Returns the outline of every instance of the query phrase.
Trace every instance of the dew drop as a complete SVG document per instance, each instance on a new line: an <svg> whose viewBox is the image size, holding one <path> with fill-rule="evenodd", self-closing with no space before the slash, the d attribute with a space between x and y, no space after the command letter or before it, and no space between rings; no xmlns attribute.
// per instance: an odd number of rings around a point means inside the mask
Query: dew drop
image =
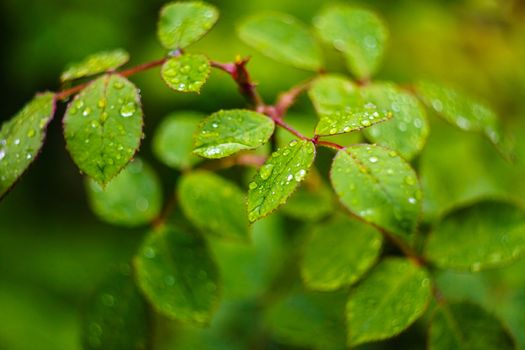
<svg viewBox="0 0 525 350"><path fill-rule="evenodd" d="M256 182L250 182L249 185L249 189L252 190L256 189L258 186Z"/></svg>
<svg viewBox="0 0 525 350"><path fill-rule="evenodd" d="M290 147L294 147L297 143L297 140L292 140L289 144Z"/></svg>
<svg viewBox="0 0 525 350"><path fill-rule="evenodd" d="M118 81L116 81L113 85L114 88L118 90L122 89L124 86L124 84L122 82Z"/></svg>
<svg viewBox="0 0 525 350"><path fill-rule="evenodd" d="M410 197L409 199L408 197L408 202L411 204L416 204L417 202L416 198L412 197Z"/></svg>
<svg viewBox="0 0 525 350"><path fill-rule="evenodd" d="M31 138L35 136L35 131L34 129L30 129L27 134L28 137Z"/></svg>
<svg viewBox="0 0 525 350"><path fill-rule="evenodd" d="M415 180L412 176L409 176L405 177L405 183L409 185L413 185L417 182Z"/></svg>
<svg viewBox="0 0 525 350"><path fill-rule="evenodd" d="M374 156L373 156L369 158L369 161L372 163L376 163L378 162L378 158Z"/></svg>
<svg viewBox="0 0 525 350"><path fill-rule="evenodd" d="M273 170L274 165L272 164L265 164L267 165L263 165L260 169L259 174L262 179L265 180L269 178Z"/></svg>
<svg viewBox="0 0 525 350"><path fill-rule="evenodd" d="M345 132L350 132L351 131L351 127L347 126L345 126L343 130Z"/></svg>
<svg viewBox="0 0 525 350"><path fill-rule="evenodd" d="M86 117L87 116L89 116L91 112L91 108L90 107L86 107L82 113L82 115Z"/></svg>
<svg viewBox="0 0 525 350"><path fill-rule="evenodd" d="M5 157L6 153L4 149L0 149L0 160L1 160Z"/></svg>
<svg viewBox="0 0 525 350"><path fill-rule="evenodd" d="M300 169L299 171L295 173L294 177L297 182L299 182L303 180L306 174L306 170L304 169Z"/></svg>
<svg viewBox="0 0 525 350"><path fill-rule="evenodd" d="M287 177L287 181L290 181L295 177L291 174L289 174Z"/></svg>
<svg viewBox="0 0 525 350"><path fill-rule="evenodd" d="M144 256L151 259L155 257L156 255L156 253L154 249L150 247L146 247L144 251Z"/></svg>
<svg viewBox="0 0 525 350"><path fill-rule="evenodd" d="M121 107L120 111L120 115L125 118L130 117L136 112L136 104L133 102L128 102Z"/></svg>
<svg viewBox="0 0 525 350"><path fill-rule="evenodd" d="M168 275L164 277L164 281L167 286L173 286L175 284L175 280L174 276L170 275Z"/></svg>
<svg viewBox="0 0 525 350"><path fill-rule="evenodd" d="M366 127L366 126L370 126L371 124L371 122L369 120L365 119L361 121L361 124Z"/></svg>
<svg viewBox="0 0 525 350"><path fill-rule="evenodd" d="M329 134L333 135L337 133L337 129L335 128L333 128L329 130Z"/></svg>
<svg viewBox="0 0 525 350"><path fill-rule="evenodd" d="M105 107L107 102L105 98L103 98L99 100L97 106L98 104L98 107L102 109L103 108Z"/></svg>
<svg viewBox="0 0 525 350"><path fill-rule="evenodd" d="M14 142L15 145L19 145L20 143L20 139L15 139Z"/></svg>

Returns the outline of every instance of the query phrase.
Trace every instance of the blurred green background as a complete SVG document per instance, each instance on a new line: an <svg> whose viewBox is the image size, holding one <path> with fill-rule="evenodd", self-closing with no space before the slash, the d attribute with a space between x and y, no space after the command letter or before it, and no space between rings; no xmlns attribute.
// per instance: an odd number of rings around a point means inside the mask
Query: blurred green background
<svg viewBox="0 0 525 350"><path fill-rule="evenodd" d="M384 65L377 78L404 83L427 78L458 86L490 103L502 118L509 139L515 146L517 160L514 165L506 163L481 136L460 131L431 116L431 135L424 153L413 163L421 175L426 194L425 219L429 224L454 204L480 197L495 195L511 196L523 202L525 191L525 99L525 2L518 0L370 0L358 2L377 11L390 26L391 38ZM101 223L88 209L82 177L65 151L60 119L63 105L51 125L42 154L12 192L0 202L0 349L13 350L46 349L80 349L80 328L83 307L88 297L113 268L129 261L148 228L124 229ZM164 53L155 36L158 11L164 2L156 0L109 1L105 0L1 0L0 5L0 30L3 34L0 62L1 86L0 121L8 120L36 91L60 89L58 76L65 65L97 51L121 47L131 52L132 65L161 57ZM221 18L213 31L188 51L204 53L219 61L232 60L236 54L253 55L249 67L265 98L272 101L279 92L307 77L308 73L283 66L260 55L241 43L235 36L235 23L245 16L263 10L275 10L290 13L308 23L327 1L281 0L249 1L248 0L211 1L221 10ZM219 109L245 106L234 85L224 73L215 71L200 95L176 94L161 84L157 69L131 78L142 89L146 136L139 154L150 161L161 175L166 193L172 193L177 174L151 157L151 135L163 117L175 110L198 110L208 113ZM473 275L445 272L439 277L446 294L458 299L469 298L478 301L504 319L516 336L521 349L525 349L525 260L507 268ZM269 349L289 349L277 341L253 339L258 323L256 306L250 299L232 292L210 331L185 330L182 337L173 336L179 326L166 323L157 332L159 348L209 349L243 349L245 341ZM261 264L281 256L295 244L302 228L277 215L258 226L258 234L270 241L259 242L268 254L262 254ZM400 338L368 348L424 349L424 322L419 322ZM344 72L344 64L338 55L329 52L326 65L332 70ZM293 112L312 114L308 101L302 98ZM329 164L330 150L321 155L320 164ZM247 293L254 296L261 287L256 284ZM269 274L280 268L272 264Z"/></svg>

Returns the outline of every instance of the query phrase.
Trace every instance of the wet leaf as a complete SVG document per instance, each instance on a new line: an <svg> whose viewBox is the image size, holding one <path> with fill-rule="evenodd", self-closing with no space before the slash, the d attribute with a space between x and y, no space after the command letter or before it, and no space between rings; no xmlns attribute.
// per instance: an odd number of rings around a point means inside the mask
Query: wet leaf
<svg viewBox="0 0 525 350"><path fill-rule="evenodd" d="M303 140L299 141L293 140L288 145L277 150L272 155L258 171L249 185L248 202L248 218L251 223L269 214L285 203L288 198L295 190L300 183L305 177L315 158L315 147L311 141L307 140Z"/></svg>
<svg viewBox="0 0 525 350"><path fill-rule="evenodd" d="M357 281L376 261L381 250L382 236L376 229L355 219L339 216L327 223L321 223L316 226L303 247L303 257L300 265L302 278L308 288L325 291L338 289L343 286L350 285Z"/></svg>
<svg viewBox="0 0 525 350"><path fill-rule="evenodd" d="M238 34L243 41L263 54L280 62L286 64L302 69L315 71L319 69L322 64L322 60L320 47L313 36L308 27L292 16L286 14L273 12L275 13L263 13L252 16L243 21L238 28Z"/></svg>
<svg viewBox="0 0 525 350"><path fill-rule="evenodd" d="M131 276L120 273L116 273L97 289L96 293L91 298L87 307L87 312L83 321L83 332L82 337L84 349L89 350L101 349L122 350L142 350L148 347L150 333L149 318L147 307Z"/></svg>
<svg viewBox="0 0 525 350"><path fill-rule="evenodd" d="M64 131L67 149L80 170L102 185L106 184L121 171L134 155L139 146L142 135L143 116L138 89L125 78L118 75L105 75L95 80L75 97L73 101L69 104L64 119Z"/></svg>
<svg viewBox="0 0 525 350"><path fill-rule="evenodd" d="M139 287L156 310L160 313L170 318L182 321L204 324L208 323L219 302L219 279L217 269L203 240L195 235L185 233L173 228L163 228L159 231L151 232L146 238L135 258L136 276Z"/></svg>
<svg viewBox="0 0 525 350"><path fill-rule="evenodd" d="M521 257L525 252L525 211L516 205L509 202L492 200L487 200L457 209L445 216L430 235L426 249L426 256L440 267L464 270L479 271L486 268L502 266Z"/></svg>
<svg viewBox="0 0 525 350"><path fill-rule="evenodd" d="M47 126L53 117L55 109L55 101L53 93L44 93L37 95L20 111L11 119L3 123L0 130L0 198L8 191L26 170L39 153L44 141Z"/></svg>
<svg viewBox="0 0 525 350"><path fill-rule="evenodd" d="M183 2L170 2L161 9L157 32L158 37L162 45L167 49L173 50L178 48L182 49L197 41L207 33L213 26L217 20L219 15L218 10L213 6L204 2L194 1L187 1Z"/></svg>
<svg viewBox="0 0 525 350"><path fill-rule="evenodd" d="M393 118L389 121L364 130L366 137L371 141L380 145L396 150L405 158L410 160L422 150L425 144L429 131L425 109L417 99L412 95L401 90L391 83L374 83L365 86L361 90L364 99L376 105L382 113L392 112Z"/></svg>
<svg viewBox="0 0 525 350"><path fill-rule="evenodd" d="M125 169L118 175L105 187L101 187L98 183L91 179L87 179L86 184L89 201L92 210L100 219L113 224L125 226L139 226L150 222L159 215L162 204L162 192L160 181L154 171L150 166L139 159L135 159L127 165Z"/></svg>
<svg viewBox="0 0 525 350"><path fill-rule="evenodd" d="M211 66L207 57L201 54L184 54L179 56L170 58L161 66L161 76L164 81L171 89L182 92L195 92L199 93L201 88L207 80L211 70Z"/></svg>
<svg viewBox="0 0 525 350"><path fill-rule="evenodd" d="M358 87L344 77L333 75L327 75L315 80L309 91L309 95L320 118L315 130L316 134L321 135L332 135L359 130L390 119L393 114L387 110L381 110L373 103L364 99Z"/></svg>
<svg viewBox="0 0 525 350"><path fill-rule="evenodd" d="M212 173L203 171L196 171L183 176L178 185L178 196L182 210L189 220L206 234L213 234L218 236L243 240L249 240L248 222L245 209L245 197L243 193L235 184L220 177Z"/></svg>
<svg viewBox="0 0 525 350"><path fill-rule="evenodd" d="M419 219L421 194L419 183L415 171L396 152L379 146L371 145L355 145L339 151L333 161L331 172L331 178L333 186L340 200L351 212L367 221L379 226L410 242Z"/></svg>
<svg viewBox="0 0 525 350"><path fill-rule="evenodd" d="M319 293L300 291L293 291L276 302L267 310L266 319L267 326L274 337L280 342L288 345L311 348L320 350L331 349L344 349L345 339L344 304L345 293Z"/></svg>
<svg viewBox="0 0 525 350"><path fill-rule="evenodd" d="M119 49L107 51L96 53L87 57L82 61L72 64L62 73L60 78L62 82L90 76L117 69L129 61L129 55L125 50Z"/></svg>
<svg viewBox="0 0 525 350"><path fill-rule="evenodd" d="M156 157L165 164L176 169L187 169L200 162L201 158L197 157L193 155L193 139L192 135L196 132L198 125L202 120L204 115L198 112L187 111L189 112L178 112L168 115L159 125L153 137L153 151Z"/></svg>
<svg viewBox="0 0 525 350"><path fill-rule="evenodd" d="M469 96L460 91L455 90L448 87L442 86L429 82L421 82L416 85L417 93L425 104L448 122L463 130L480 132L486 135L492 143L503 148L501 129L497 114L484 104Z"/></svg>
<svg viewBox="0 0 525 350"><path fill-rule="evenodd" d="M369 276L351 292L347 305L348 345L353 346L368 342L390 338L398 334L407 328L422 315L425 310L431 294L430 281L426 272L406 259L396 258L389 258L381 262L377 267L373 269Z"/></svg>
<svg viewBox="0 0 525 350"><path fill-rule="evenodd" d="M476 305L467 303L454 303L448 304L440 305L433 316L429 333L429 338L428 349L433 350L446 350L450 349L473 350L509 350L516 349L514 341L508 331L496 317Z"/></svg>
<svg viewBox="0 0 525 350"><path fill-rule="evenodd" d="M235 109L233 110L222 110L211 115L203 120L194 136L194 153L202 157L213 159L223 158L244 150L254 149L266 143L273 133L274 129L274 122L269 118L259 113L246 110Z"/></svg>
<svg viewBox="0 0 525 350"><path fill-rule="evenodd" d="M371 11L361 8L344 5L336 5L325 8L313 22L322 39L329 43L344 54L349 69L356 77L365 79L371 77L378 69L382 59L389 34L385 25L379 17Z"/></svg>

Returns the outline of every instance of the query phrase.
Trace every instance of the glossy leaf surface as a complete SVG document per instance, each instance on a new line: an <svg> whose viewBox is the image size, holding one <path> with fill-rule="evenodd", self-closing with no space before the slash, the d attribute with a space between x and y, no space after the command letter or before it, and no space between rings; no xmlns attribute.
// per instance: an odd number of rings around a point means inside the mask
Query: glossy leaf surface
<svg viewBox="0 0 525 350"><path fill-rule="evenodd" d="M420 201L421 197L421 191L416 174L412 168L395 152L379 146L371 145L355 145L339 151L333 161L331 172L331 178L333 186L340 200L351 212L367 221L379 226L409 241L416 227L421 207Z"/></svg>
<svg viewBox="0 0 525 350"><path fill-rule="evenodd" d="M211 70L211 66L207 57L201 54L184 54L179 56L170 58L161 66L161 76L167 86L174 90L181 92L195 92L199 93L201 88L207 80Z"/></svg>
<svg viewBox="0 0 525 350"><path fill-rule="evenodd" d="M125 50L120 49L109 51L105 51L94 54L87 57L82 61L72 64L62 73L60 78L62 82L90 76L117 69L129 61L129 55Z"/></svg>
<svg viewBox="0 0 525 350"><path fill-rule="evenodd" d="M295 191L297 187L304 179L315 158L315 146L308 140L303 140L299 141L293 140L288 145L277 150L272 155L258 171L249 185L248 202L248 218L251 223L269 214L285 203L289 196Z"/></svg>
<svg viewBox="0 0 525 350"><path fill-rule="evenodd" d="M18 179L27 169L39 153L44 141L47 126L53 117L55 106L54 94L50 93L44 93L35 96L26 106L11 119L2 124L0 131L0 198L11 188Z"/></svg>
<svg viewBox="0 0 525 350"><path fill-rule="evenodd" d="M76 96L68 106L63 122L67 149L80 170L102 185L106 184L121 171L134 155L140 144L142 134L143 116L138 89L126 79L117 75L105 75L95 80Z"/></svg>
<svg viewBox="0 0 525 350"><path fill-rule="evenodd" d="M274 130L274 122L269 118L259 113L247 110L233 109L235 110L222 110L211 115L202 121L194 137L194 153L202 157L216 159L229 156L243 150L247 150L256 148L267 142Z"/></svg>

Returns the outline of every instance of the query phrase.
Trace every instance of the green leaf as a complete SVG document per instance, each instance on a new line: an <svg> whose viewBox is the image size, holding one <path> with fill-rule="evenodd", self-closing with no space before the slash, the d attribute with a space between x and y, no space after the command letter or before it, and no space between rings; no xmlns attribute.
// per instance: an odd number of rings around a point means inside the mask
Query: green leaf
<svg viewBox="0 0 525 350"><path fill-rule="evenodd" d="M347 305L348 345L353 346L368 342L390 338L398 334L407 328L424 313L431 295L430 280L426 272L406 259L396 258L389 258L381 262L371 273L368 277L351 292Z"/></svg>
<svg viewBox="0 0 525 350"><path fill-rule="evenodd" d="M411 159L423 149L429 132L429 129L425 110L417 98L410 94L401 90L391 83L372 83L361 88L361 92L365 100L375 104L378 108L386 113L392 110L393 118L389 122L380 124L364 130L366 136L370 141L395 150L407 159Z"/></svg>
<svg viewBox="0 0 525 350"><path fill-rule="evenodd" d="M315 80L309 91L309 95L320 118L315 131L317 135L332 135L349 132L362 129L378 123L383 122L391 118L392 113L388 111L382 111L374 104L364 99L358 87L346 78L335 75L327 75Z"/></svg>
<svg viewBox="0 0 525 350"><path fill-rule="evenodd" d="M233 110L222 110L211 115L202 121L194 137L194 153L205 158L215 159L227 157L242 150L247 150L256 148L266 143L273 133L274 129L274 123L270 118L258 113L246 110L235 109Z"/></svg>
<svg viewBox="0 0 525 350"><path fill-rule="evenodd" d="M333 212L334 204L332 192L317 173L313 176L314 172L311 172L295 193L293 193L286 203L282 207L282 212L288 216L303 221L309 221L313 222L318 221Z"/></svg>
<svg viewBox="0 0 525 350"><path fill-rule="evenodd" d="M332 349L344 349L345 339L344 305L346 293L319 293L300 291L294 291L279 300L268 309L265 317L267 326L274 337L280 342L289 345L323 350Z"/></svg>
<svg viewBox="0 0 525 350"><path fill-rule="evenodd" d="M82 337L84 349L139 350L146 349L149 342L150 330L147 306L139 292L131 276L117 273L100 286L90 300L87 307L87 312L83 321L83 332Z"/></svg>
<svg viewBox="0 0 525 350"><path fill-rule="evenodd" d="M209 239L210 248L220 269L220 274L224 287L224 298L246 300L264 296L272 286L275 279L282 270L287 252L285 248L284 229L283 221L279 216L275 215L256 222L253 226L252 238L250 244L243 242L218 238Z"/></svg>
<svg viewBox="0 0 525 350"><path fill-rule="evenodd" d="M162 7L160 14L160 18L158 23L157 34L162 46L171 50L184 48L197 41L207 33L213 26L217 20L219 15L218 10L213 6L204 2L194 1L188 1L184 2L172 2Z"/></svg>
<svg viewBox="0 0 525 350"><path fill-rule="evenodd" d="M469 269L473 271L505 265L525 254L525 211L517 206L509 202L491 200L487 200L458 209L448 214L437 226L429 238L426 249L426 256L440 267L464 270Z"/></svg>
<svg viewBox="0 0 525 350"><path fill-rule="evenodd" d="M382 236L376 229L362 222L347 217L339 216L327 223L323 223L316 226L303 247L303 256L300 266L303 280L309 288L323 291L334 290L344 286L353 284L375 263L381 250Z"/></svg>
<svg viewBox="0 0 525 350"><path fill-rule="evenodd" d="M104 188L92 179L87 179L86 184L89 201L92 210L100 219L113 224L132 227L133 226L139 226L150 222L159 215L162 204L162 191L160 182L154 171L150 166L139 159L135 159L118 175Z"/></svg>
<svg viewBox="0 0 525 350"><path fill-rule="evenodd" d="M195 92L199 93L201 88L207 80L211 70L210 62L207 57L201 54L184 54L179 56L170 58L161 66L161 76L164 81L171 89L182 92Z"/></svg>
<svg viewBox="0 0 525 350"><path fill-rule="evenodd" d="M157 128L152 140L153 151L156 157L165 164L176 169L188 169L199 162L202 159L193 155L193 139L192 135L196 132L198 125L205 116L198 112L187 111L189 112L178 112L168 115L160 124Z"/></svg>
<svg viewBox="0 0 525 350"><path fill-rule="evenodd" d="M367 221L379 226L409 241L412 237L416 227L420 211L421 191L416 174L409 164L405 161L395 152L379 146L371 145L355 145L339 151L334 159L331 170L331 178L333 186L340 200L351 212Z"/></svg>
<svg viewBox="0 0 525 350"><path fill-rule="evenodd" d="M272 155L258 171L249 185L248 204L248 216L251 223L269 214L285 203L289 196L293 193L300 183L305 177L315 158L315 146L310 140L303 140L299 141L293 140L288 145L277 150Z"/></svg>
<svg viewBox="0 0 525 350"><path fill-rule="evenodd" d="M136 276L139 287L157 311L170 318L182 321L203 324L208 323L219 302L219 280L217 268L209 253L204 241L195 235L185 233L173 228L164 228L159 231L151 232L146 238L135 258Z"/></svg>
<svg viewBox="0 0 525 350"><path fill-rule="evenodd" d="M182 210L189 220L206 234L212 234L223 237L245 240L249 238L248 222L245 210L245 197L241 190L234 184L212 173L203 171L196 171L183 176L178 185L178 196Z"/></svg>
<svg viewBox="0 0 525 350"><path fill-rule="evenodd" d="M105 75L95 80L74 98L68 106L64 119L64 130L66 142L66 146L74 161L81 170L100 184L105 185L124 168L138 149L142 135L143 115L141 108L139 91L133 84L123 77L116 75Z"/></svg>
<svg viewBox="0 0 525 350"><path fill-rule="evenodd" d="M314 24L318 31L322 39L329 43L344 54L349 69L353 74L359 78L364 79L370 78L377 70L382 60L389 34L385 25L379 17L372 12L365 9L344 5L329 6L321 12L318 17L314 20Z"/></svg>
<svg viewBox="0 0 525 350"><path fill-rule="evenodd" d="M308 27L294 17L283 13L262 13L250 17L244 20L238 27L238 35L244 42L263 54L280 62L299 68L307 70L315 71L319 70L322 64L321 49Z"/></svg>
<svg viewBox="0 0 525 350"><path fill-rule="evenodd" d="M416 87L419 96L425 104L448 122L463 130L480 132L484 134L489 138L491 142L497 146L502 146L502 136L498 118L495 112L484 104L467 95L462 92L443 86L438 85L430 82L419 82Z"/></svg>
<svg viewBox="0 0 525 350"><path fill-rule="evenodd" d="M517 349L512 337L507 330L497 318L476 305L467 303L454 303L448 304L440 305L434 313L429 331L429 338L428 349L433 350L447 350L451 349L466 350L508 350Z"/></svg>
<svg viewBox="0 0 525 350"><path fill-rule="evenodd" d="M39 153L44 141L47 126L53 117L55 109L55 98L53 93L45 93L36 95L29 103L10 120L3 123L0 132L0 199L12 187L17 180L26 170Z"/></svg>
<svg viewBox="0 0 525 350"><path fill-rule="evenodd" d="M61 75L60 80L64 82L94 75L117 69L129 61L129 55L125 50L119 49L101 52L88 56L84 60L70 65Z"/></svg>

